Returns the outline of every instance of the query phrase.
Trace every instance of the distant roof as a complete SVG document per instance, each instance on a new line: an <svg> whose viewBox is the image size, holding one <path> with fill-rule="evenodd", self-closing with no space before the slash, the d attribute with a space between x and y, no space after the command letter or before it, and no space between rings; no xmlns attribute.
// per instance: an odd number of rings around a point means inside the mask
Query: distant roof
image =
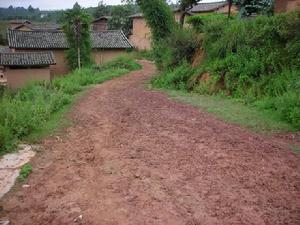
<svg viewBox="0 0 300 225"><path fill-rule="evenodd" d="M193 7L190 11L191 13L208 12L214 11L227 5L229 3L226 1L221 1L219 2L203 3L199 3Z"/></svg>
<svg viewBox="0 0 300 225"><path fill-rule="evenodd" d="M10 48L27 49L68 49L68 44L64 33L60 31L53 32L43 31L28 31L12 30L8 30L8 42ZM121 30L107 30L109 31L92 32L91 34L92 48L120 49L128 48L132 48L132 46L125 35Z"/></svg>
<svg viewBox="0 0 300 225"><path fill-rule="evenodd" d="M111 16L103 16L98 18L97 18L93 20L93 22L97 22L97 21L105 19L106 20L108 20L112 18Z"/></svg>
<svg viewBox="0 0 300 225"><path fill-rule="evenodd" d="M37 66L54 65L55 63L54 57L52 52L12 52L10 53L0 53L0 65L9 66Z"/></svg>
<svg viewBox="0 0 300 225"><path fill-rule="evenodd" d="M134 14L128 17L131 18L135 18L144 17L143 13L138 13Z"/></svg>
<svg viewBox="0 0 300 225"><path fill-rule="evenodd" d="M31 24L31 21L27 20L23 20L19 19L21 20L10 20L9 23L14 24L25 24L23 23Z"/></svg>

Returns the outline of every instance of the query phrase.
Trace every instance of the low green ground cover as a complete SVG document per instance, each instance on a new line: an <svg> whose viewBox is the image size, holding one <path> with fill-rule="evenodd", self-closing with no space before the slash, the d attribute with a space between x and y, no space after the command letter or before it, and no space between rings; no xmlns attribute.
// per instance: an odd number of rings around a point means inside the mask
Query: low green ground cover
<svg viewBox="0 0 300 225"><path fill-rule="evenodd" d="M56 78L51 83L47 82L29 84L25 87L15 92L6 90L0 98L0 155L13 150L17 143L25 139L33 141L37 141L42 136L48 134L60 125L65 124L62 119L64 114L70 107L78 95L90 85L101 83L105 81L122 75L134 70L142 68L132 57L123 56L101 66L93 66L75 71L68 75Z"/></svg>

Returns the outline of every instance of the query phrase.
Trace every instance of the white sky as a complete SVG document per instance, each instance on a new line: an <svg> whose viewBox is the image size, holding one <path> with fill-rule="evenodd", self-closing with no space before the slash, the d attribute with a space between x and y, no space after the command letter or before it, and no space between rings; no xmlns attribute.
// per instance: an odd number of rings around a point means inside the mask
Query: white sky
<svg viewBox="0 0 300 225"><path fill-rule="evenodd" d="M26 8L30 5L31 5L35 8L46 9L50 10L71 8L74 4L77 1L81 6L86 7L97 6L100 0L0 0L0 7L8 7L11 5L15 7L20 6L22 6ZM121 4L121 0L103 0L104 3L108 5L112 5ZM214 2L219 1L221 0L204 0L201 2ZM172 1L176 2L176 0Z"/></svg>

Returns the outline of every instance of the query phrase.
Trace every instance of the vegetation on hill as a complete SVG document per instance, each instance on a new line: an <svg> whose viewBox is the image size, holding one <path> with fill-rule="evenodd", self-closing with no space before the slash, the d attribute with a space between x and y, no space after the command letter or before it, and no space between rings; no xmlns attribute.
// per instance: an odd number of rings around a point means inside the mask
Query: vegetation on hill
<svg viewBox="0 0 300 225"><path fill-rule="evenodd" d="M300 129L300 39L300 11L292 13L273 16L269 17L265 16L259 16L250 20L245 20L235 19L229 20L218 16L213 19L202 18L203 23L198 23L200 18L191 18L192 23L202 40L202 47L205 53L205 61L199 66L193 69L188 62L187 58L180 62L180 66L175 68L169 67L164 70L161 75L153 80L153 84L158 87L180 89L191 91L201 94L212 95L219 94L233 98L240 99L245 103L256 107L263 110L267 110L279 115L281 119L294 126L295 128Z"/></svg>
<svg viewBox="0 0 300 225"><path fill-rule="evenodd" d="M7 90L0 99L0 155L12 150L19 141L30 138L34 140L38 138L42 135L46 134L61 123L61 116L65 110L74 100L77 94L85 89L89 85L97 84L129 72L133 70L137 70L142 67L131 58L123 56L101 66L92 66L76 70L69 75L56 78L51 83L47 82L33 83L15 92Z"/></svg>

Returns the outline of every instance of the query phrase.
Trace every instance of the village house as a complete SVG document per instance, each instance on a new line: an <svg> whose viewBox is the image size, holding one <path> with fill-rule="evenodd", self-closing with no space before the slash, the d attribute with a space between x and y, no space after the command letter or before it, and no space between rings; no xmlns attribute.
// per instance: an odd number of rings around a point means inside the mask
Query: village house
<svg viewBox="0 0 300 225"><path fill-rule="evenodd" d="M142 13L138 13L131 16L130 17L133 21L133 25L131 34L129 37L130 42L134 45L133 46L139 50L146 50L151 48L151 31L146 22ZM196 5L191 9L188 11L186 16L188 16L200 14L213 13L213 12L218 13L228 13L228 2L226 1L219 1L221 2L204 3L200 3ZM180 21L181 12L177 9L176 8L173 12L175 20L178 22ZM232 5L231 12L234 14L238 12L238 11L237 7L233 6Z"/></svg>
<svg viewBox="0 0 300 225"><path fill-rule="evenodd" d="M30 81L34 80L37 81L50 81L51 79L50 67L55 64L54 56L52 52L0 52L0 81L2 85L6 85L10 88L14 89L19 88L23 86Z"/></svg>
<svg viewBox="0 0 300 225"><path fill-rule="evenodd" d="M50 67L51 75L60 75L67 74L69 71L64 51L68 49L68 44L64 33L59 31L54 32L44 31L28 31L12 30L8 30L7 36L10 49L14 52L38 52L51 51L57 64ZM100 32L91 32L92 52L92 58L97 64L101 64L110 60L124 53L128 49L132 48L132 46L122 31L104 31Z"/></svg>
<svg viewBox="0 0 300 225"><path fill-rule="evenodd" d="M300 0L275 0L275 13L284 13L294 11L298 9L300 9Z"/></svg>
<svg viewBox="0 0 300 225"><path fill-rule="evenodd" d="M228 1L218 1L220 2L202 3L201 2L196 5L189 11L192 15L210 13L221 13L225 14L228 13L229 7ZM231 13L235 14L238 13L238 9L237 7L233 5L231 8Z"/></svg>

